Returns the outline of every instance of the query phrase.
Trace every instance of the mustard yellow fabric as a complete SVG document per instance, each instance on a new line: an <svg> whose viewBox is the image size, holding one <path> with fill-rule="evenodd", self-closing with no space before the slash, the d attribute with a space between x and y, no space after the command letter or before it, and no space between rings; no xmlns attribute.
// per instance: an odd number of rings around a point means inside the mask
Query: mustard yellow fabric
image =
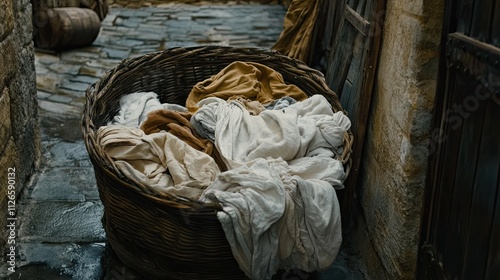
<svg viewBox="0 0 500 280"><path fill-rule="evenodd" d="M269 67L258 63L237 61L232 63L223 69L217 74L209 78L194 85L186 101L186 106L190 112L194 112L198 109L196 105L200 100L210 97L217 97L226 100L233 96L238 95L247 99L259 101L260 103L265 104L285 96L289 96L298 101L307 100L307 95L299 88L292 84L285 84L283 77L280 73Z"/></svg>
<svg viewBox="0 0 500 280"><path fill-rule="evenodd" d="M283 31L272 49L286 55L300 60L306 63L308 63L309 56L315 24L318 14L320 0L293 0L290 5L284 19Z"/></svg>

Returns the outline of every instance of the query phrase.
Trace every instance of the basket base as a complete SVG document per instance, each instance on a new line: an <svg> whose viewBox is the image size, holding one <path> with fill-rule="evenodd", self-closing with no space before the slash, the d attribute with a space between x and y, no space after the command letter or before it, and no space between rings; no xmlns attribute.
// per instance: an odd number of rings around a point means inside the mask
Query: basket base
<svg viewBox="0 0 500 280"><path fill-rule="evenodd" d="M109 243L106 245L106 249L103 262L104 264L103 280L124 279L148 279L143 276L133 269L125 265L118 257L115 252L112 248ZM273 280L300 279L305 279L312 280L319 279L319 272L305 272L297 269L289 271L280 270L273 276ZM240 278L239 278L233 280L245 280ZM168 277L163 279L169 279ZM189 280L195 280L194 278Z"/></svg>

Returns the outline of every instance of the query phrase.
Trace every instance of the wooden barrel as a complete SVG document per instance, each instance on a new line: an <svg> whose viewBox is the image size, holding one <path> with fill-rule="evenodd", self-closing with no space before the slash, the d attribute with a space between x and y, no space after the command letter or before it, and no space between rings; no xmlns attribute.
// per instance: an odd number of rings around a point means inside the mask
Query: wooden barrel
<svg viewBox="0 0 500 280"><path fill-rule="evenodd" d="M108 6L106 0L38 0L33 3L33 9L36 11L42 9L47 9L67 7L75 7L88 8L94 10L98 15L101 21L104 19L108 12Z"/></svg>
<svg viewBox="0 0 500 280"><path fill-rule="evenodd" d="M37 26L37 33L35 39L35 43L38 48L56 50L80 47L90 45L95 40L99 33L100 27L100 19L96 12L90 9L84 8L55 8L45 10L47 20L43 26Z"/></svg>
<svg viewBox="0 0 500 280"><path fill-rule="evenodd" d="M81 1L82 0L39 0L43 7L47 8L51 8L70 7L80 7Z"/></svg>

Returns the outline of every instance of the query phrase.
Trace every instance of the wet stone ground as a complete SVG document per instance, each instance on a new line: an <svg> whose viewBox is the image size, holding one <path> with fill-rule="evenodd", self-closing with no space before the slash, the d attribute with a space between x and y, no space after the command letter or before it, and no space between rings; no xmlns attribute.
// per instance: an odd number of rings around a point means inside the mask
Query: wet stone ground
<svg viewBox="0 0 500 280"><path fill-rule="evenodd" d="M85 90L123 59L173 47L182 47L208 44L270 48L281 33L285 9L279 5L244 4L216 5L161 4L161 5L135 9L113 6L102 23L99 36L91 46L55 53L37 51L35 55L39 109L43 154L41 168L32 185L25 189L21 197L19 219L17 271L9 275L3 266L0 276L6 279L82 279L143 279L123 265L106 245L106 236L101 224L103 207L99 199L92 166L87 154L80 129L81 113L85 99ZM294 273L286 275L283 279L364 279L352 257L356 254L349 245L347 237L335 265L327 272L312 274Z"/></svg>

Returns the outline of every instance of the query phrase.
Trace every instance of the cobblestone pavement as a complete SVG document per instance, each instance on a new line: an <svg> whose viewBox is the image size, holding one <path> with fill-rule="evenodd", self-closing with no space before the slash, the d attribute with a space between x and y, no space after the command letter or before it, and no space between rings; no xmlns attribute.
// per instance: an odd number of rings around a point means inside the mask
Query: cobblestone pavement
<svg viewBox="0 0 500 280"><path fill-rule="evenodd" d="M106 238L101 223L103 208L99 199L92 167L83 142L80 128L81 112L85 100L84 91L124 58L137 56L150 52L173 47L182 47L208 44L270 48L281 32L285 11L282 6L257 4L209 5L163 4L158 6L135 9L112 6L102 24L99 36L91 46L57 53L36 52L35 59L43 154L43 163L36 180L25 192L22 197L21 225L19 231L19 269L7 279L140 279L111 256L105 244ZM340 254L337 262L328 272L314 276L318 279L359 279L360 272L353 269L348 257L348 249L343 249ZM290 275L291 279L313 279L308 275Z"/></svg>

